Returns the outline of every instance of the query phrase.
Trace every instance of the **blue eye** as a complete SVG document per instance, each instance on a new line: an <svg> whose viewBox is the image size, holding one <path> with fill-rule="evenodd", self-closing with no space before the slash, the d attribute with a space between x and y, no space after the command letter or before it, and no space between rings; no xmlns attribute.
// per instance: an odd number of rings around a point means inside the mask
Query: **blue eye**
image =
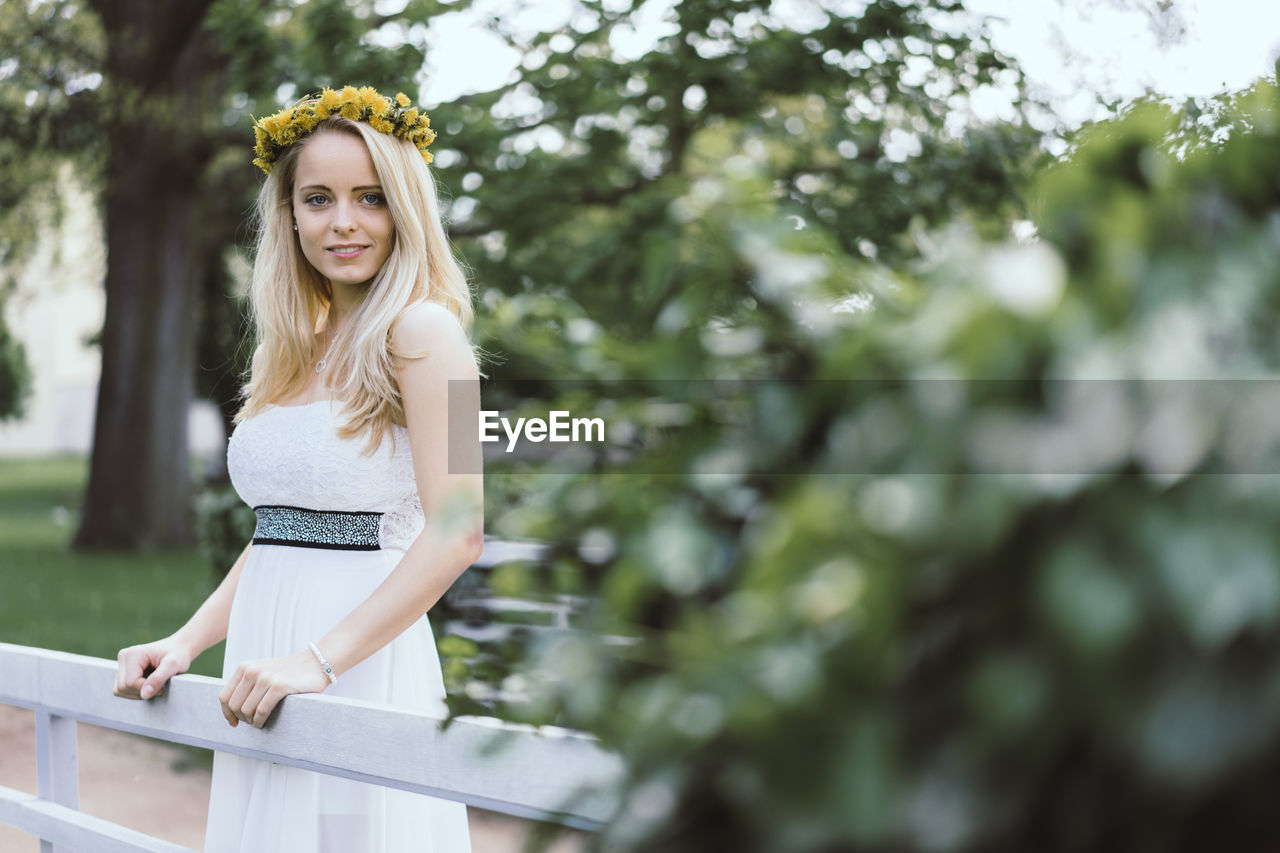
<svg viewBox="0 0 1280 853"><path fill-rule="evenodd" d="M312 205L322 204L327 202L327 198L323 195L319 194L314 194L309 196L305 200L306 203Z"/></svg>
<svg viewBox="0 0 1280 853"><path fill-rule="evenodd" d="M381 194L370 192L371 193L366 193L362 196L362 200L367 204L374 205L380 205L384 203L385 199Z"/></svg>

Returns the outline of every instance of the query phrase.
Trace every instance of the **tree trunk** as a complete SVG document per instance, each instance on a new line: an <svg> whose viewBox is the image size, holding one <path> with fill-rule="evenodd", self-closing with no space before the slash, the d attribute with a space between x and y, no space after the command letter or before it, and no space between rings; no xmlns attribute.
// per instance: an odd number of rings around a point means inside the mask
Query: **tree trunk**
<svg viewBox="0 0 1280 853"><path fill-rule="evenodd" d="M206 109L203 91L208 74L201 21L206 3L158 4L145 0L99 0L95 4L108 37L107 80L113 94L113 117L107 122L106 225L107 248L106 313L102 337L102 374L99 388L90 476L75 548L118 549L189 544L194 539L190 513L191 476L187 440L187 411L194 395L195 319L200 280L193 270L198 253L198 184L203 162L184 121L184 109Z"/></svg>
<svg viewBox="0 0 1280 853"><path fill-rule="evenodd" d="M108 253L105 320L102 338L102 374L98 395L91 474L76 547L124 548L190 543L187 411L193 396L194 326L195 289L189 280L190 226L189 198L182 193L183 177L155 168L157 160L147 156L160 143L152 132L149 139L134 138L132 151L126 154L113 144L105 207Z"/></svg>

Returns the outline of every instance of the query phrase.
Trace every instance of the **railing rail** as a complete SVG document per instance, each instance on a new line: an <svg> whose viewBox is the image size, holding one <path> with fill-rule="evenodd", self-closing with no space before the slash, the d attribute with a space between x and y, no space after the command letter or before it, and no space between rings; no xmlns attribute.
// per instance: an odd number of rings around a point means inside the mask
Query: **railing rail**
<svg viewBox="0 0 1280 853"><path fill-rule="evenodd" d="M445 726L435 717L322 694L295 694L283 700L264 729L228 726L219 708L220 680L194 675L175 676L163 695L143 702L113 696L116 662L57 651L0 643L0 703L27 707L36 711L38 796L0 787L0 821L42 838L42 853L61 849L129 853L177 853L186 849L78 812L78 792L75 723L79 721L169 741L248 756L333 775L453 800L514 816L550 821L575 828L595 831L613 813L623 762L590 736L569 730L515 725L489 718L456 717Z"/></svg>

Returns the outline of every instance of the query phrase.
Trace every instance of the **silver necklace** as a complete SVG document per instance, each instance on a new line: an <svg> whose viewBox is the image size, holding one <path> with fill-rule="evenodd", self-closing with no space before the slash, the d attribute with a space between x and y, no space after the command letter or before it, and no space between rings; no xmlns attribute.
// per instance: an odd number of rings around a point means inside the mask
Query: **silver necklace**
<svg viewBox="0 0 1280 853"><path fill-rule="evenodd" d="M316 374L318 374L326 367L332 344L329 341L329 335L330 329L326 323L326 349L324 355L317 363L315 369Z"/></svg>

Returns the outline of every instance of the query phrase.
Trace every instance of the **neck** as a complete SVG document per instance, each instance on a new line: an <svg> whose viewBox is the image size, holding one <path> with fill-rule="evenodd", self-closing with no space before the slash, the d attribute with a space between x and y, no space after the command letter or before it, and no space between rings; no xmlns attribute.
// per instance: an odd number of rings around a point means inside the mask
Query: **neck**
<svg viewBox="0 0 1280 853"><path fill-rule="evenodd" d="M332 298L328 308L326 327L332 334L336 335L356 307L358 300L355 292L342 285L334 285L330 283Z"/></svg>

